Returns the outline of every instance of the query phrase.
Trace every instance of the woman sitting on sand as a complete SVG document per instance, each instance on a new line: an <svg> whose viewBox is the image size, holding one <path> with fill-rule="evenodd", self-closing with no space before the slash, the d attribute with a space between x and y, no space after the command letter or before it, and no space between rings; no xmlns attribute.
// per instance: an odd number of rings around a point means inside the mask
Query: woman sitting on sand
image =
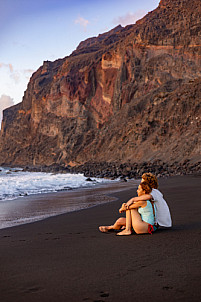
<svg viewBox="0 0 201 302"><path fill-rule="evenodd" d="M121 213L125 211L126 213L126 218L121 218L116 221L114 225L106 227L103 226L98 229L103 232L108 231L112 229L119 229L123 227L121 226L126 226L125 230L124 230L116 235L130 235L132 232L132 226L136 234L152 233L156 228L154 227L155 223L155 208L154 204L152 204L150 200L141 200L129 205L123 202L122 206L119 211ZM152 190L150 186L149 186L147 182L142 182L138 187L137 194L138 192L138 197L139 197L146 194L150 194Z"/></svg>
<svg viewBox="0 0 201 302"><path fill-rule="evenodd" d="M172 222L170 213L169 208L166 202L163 197L162 193L158 190L158 182L156 176L151 173L144 173L142 176L142 182L146 181L148 184L152 189L151 194L147 194L132 198L123 206L128 207L135 203L139 201L153 200L155 203L156 210L155 215L155 222L160 226L166 227L170 227L172 226ZM121 216L114 224L110 226L102 226L98 229L102 232L107 232L110 230L119 230L124 227L126 227L126 218L122 217ZM138 215L138 219L142 219L139 213L137 213Z"/></svg>

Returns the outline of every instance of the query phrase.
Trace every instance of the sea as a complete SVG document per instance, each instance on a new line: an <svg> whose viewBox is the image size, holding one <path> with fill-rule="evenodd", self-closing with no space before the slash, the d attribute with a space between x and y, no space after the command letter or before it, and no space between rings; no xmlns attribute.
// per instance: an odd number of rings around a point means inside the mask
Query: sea
<svg viewBox="0 0 201 302"><path fill-rule="evenodd" d="M0 167L0 229L33 222L57 215L69 212L83 209L97 205L101 203L105 203L115 199L103 194L104 187L106 192L111 193L111 191L107 191L108 186L114 185L120 180L113 180L101 178L91 178L91 181L87 181L87 178L82 174L61 174L38 172L25 172L20 168Z"/></svg>

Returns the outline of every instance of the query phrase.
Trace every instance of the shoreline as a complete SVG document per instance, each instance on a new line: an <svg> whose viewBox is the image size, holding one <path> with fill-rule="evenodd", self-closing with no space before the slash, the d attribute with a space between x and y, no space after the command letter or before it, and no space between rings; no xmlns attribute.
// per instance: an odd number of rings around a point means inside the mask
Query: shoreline
<svg viewBox="0 0 201 302"><path fill-rule="evenodd" d="M186 159L181 162L164 162L160 159L156 159L152 161L138 162L132 162L130 161L122 163L122 161L108 162L103 161L99 162L90 161L83 164L69 165L60 164L44 165L38 164L40 165L10 165L14 168L18 166L18 167L23 169L23 171L36 172L44 172L49 173L64 174L68 173L73 174L81 173L86 177L109 178L115 179L119 178L126 179L136 179L140 178L139 176L146 172L151 172L158 177L185 176L201 175L201 163L198 158L195 159ZM2 163L2 167L10 166L9 165Z"/></svg>
<svg viewBox="0 0 201 302"><path fill-rule="evenodd" d="M117 193L115 192L126 190L132 186L137 188L137 184L139 183L139 180L130 180L127 182L122 181L118 181L107 183L98 183L93 186L85 187L78 188L70 190L63 190L55 192L50 192L38 194L32 194L28 196L24 196L11 200L5 200L0 203L0 229L8 228L44 220L52 217L64 214L78 211L114 201L116 198L112 197L112 193ZM13 214L11 210L12 206L16 210L20 206L21 212L18 220L14 211ZM6 217L1 217L4 215L1 214L2 210L5 211L6 206L11 213ZM22 211L27 211L23 214L28 216L26 218L24 215L24 220L22 220ZM37 215L30 214L30 211L34 211L37 212ZM48 207L52 208L51 213L48 209ZM57 200L57 204L53 204L55 200ZM10 221L11 217L13 217L13 221ZM9 219L9 224L5 221Z"/></svg>
<svg viewBox="0 0 201 302"><path fill-rule="evenodd" d="M55 216L41 221L0 230L1 243L0 248L0 263L1 267L0 284L0 296L3 302L57 302L69 301L73 302L90 301L118 302L122 301L151 302L187 301L199 302L201 297L200 290L201 249L200 232L201 226L200 177L188 176L159 179L159 188L162 192L170 207L174 226L170 229L162 229L150 235L115 236L115 232L104 234L98 231L98 225L106 225L113 222L119 216L118 209L121 204L137 193L135 188L128 188L112 194L117 200L87 209Z"/></svg>

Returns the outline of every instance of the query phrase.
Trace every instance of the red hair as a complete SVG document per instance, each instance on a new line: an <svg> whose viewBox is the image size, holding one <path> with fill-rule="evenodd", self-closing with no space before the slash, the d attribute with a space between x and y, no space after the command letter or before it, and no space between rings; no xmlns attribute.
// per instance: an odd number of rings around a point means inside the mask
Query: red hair
<svg viewBox="0 0 201 302"><path fill-rule="evenodd" d="M157 189L158 187L158 182L157 178L154 174L150 173L144 173L142 176L143 181L147 182L151 188Z"/></svg>
<svg viewBox="0 0 201 302"><path fill-rule="evenodd" d="M140 185L142 189L145 193L146 194L147 194L151 193L152 189L148 183L144 181L141 183L140 184Z"/></svg>

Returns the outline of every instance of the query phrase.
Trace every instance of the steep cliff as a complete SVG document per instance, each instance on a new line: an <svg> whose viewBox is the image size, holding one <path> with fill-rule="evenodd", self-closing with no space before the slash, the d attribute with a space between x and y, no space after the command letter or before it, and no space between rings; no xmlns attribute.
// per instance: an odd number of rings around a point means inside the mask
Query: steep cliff
<svg viewBox="0 0 201 302"><path fill-rule="evenodd" d="M69 57L52 62L47 61L33 74L21 103L4 111L0 140L0 163L4 164L39 165L57 163L64 165L83 163L87 161L118 161L125 162L129 160L133 162L152 161L158 159L171 163L176 161L181 162L188 158L193 162L197 162L200 157L200 138L199 134L200 126L201 74L201 25L200 20L201 4L200 0L161 0L158 7L136 23L125 27L118 26L109 32L87 40L81 43Z"/></svg>

